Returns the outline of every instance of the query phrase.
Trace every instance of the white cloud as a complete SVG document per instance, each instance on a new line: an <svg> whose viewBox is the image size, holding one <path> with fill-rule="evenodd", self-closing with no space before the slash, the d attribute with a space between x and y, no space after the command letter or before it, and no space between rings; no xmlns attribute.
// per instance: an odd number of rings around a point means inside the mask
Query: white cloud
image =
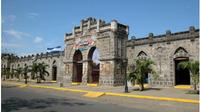
<svg viewBox="0 0 200 112"><path fill-rule="evenodd" d="M2 47L9 48L19 48L24 47L20 44L8 43L2 43Z"/></svg>
<svg viewBox="0 0 200 112"><path fill-rule="evenodd" d="M39 14L34 12L30 13L28 13L28 17L33 18L39 16Z"/></svg>
<svg viewBox="0 0 200 112"><path fill-rule="evenodd" d="M43 38L36 36L33 42L36 43L41 43L43 40Z"/></svg>
<svg viewBox="0 0 200 112"><path fill-rule="evenodd" d="M30 34L23 32L17 31L13 29L4 31L3 32L11 36L19 39L23 37L27 37L31 35Z"/></svg>
<svg viewBox="0 0 200 112"><path fill-rule="evenodd" d="M16 16L14 15L8 15L7 18L10 22L14 22L16 20Z"/></svg>

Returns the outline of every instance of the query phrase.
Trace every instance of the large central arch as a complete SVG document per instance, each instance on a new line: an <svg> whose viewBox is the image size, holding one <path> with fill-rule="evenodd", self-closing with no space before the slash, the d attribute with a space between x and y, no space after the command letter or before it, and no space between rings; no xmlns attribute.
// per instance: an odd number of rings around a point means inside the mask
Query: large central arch
<svg viewBox="0 0 200 112"><path fill-rule="evenodd" d="M99 54L99 50L95 47L91 47L88 54L88 61L89 59L88 68L88 81L87 79L88 83L99 83L99 79L100 71L99 72L100 68Z"/></svg>
<svg viewBox="0 0 200 112"><path fill-rule="evenodd" d="M73 67L73 71L72 82L82 82L82 77L83 75L82 70L83 66L82 59L83 59L82 54L80 50L76 50L73 57L73 63L74 61Z"/></svg>

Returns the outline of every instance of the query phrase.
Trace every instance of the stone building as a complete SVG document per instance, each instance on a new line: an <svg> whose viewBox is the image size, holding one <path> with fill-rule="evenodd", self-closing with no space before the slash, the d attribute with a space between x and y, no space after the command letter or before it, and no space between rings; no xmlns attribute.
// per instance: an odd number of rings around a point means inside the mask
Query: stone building
<svg viewBox="0 0 200 112"><path fill-rule="evenodd" d="M65 45L65 49L63 52L52 54L43 54L19 58L16 62L10 64L11 68L14 67L27 65L31 64L33 58L40 62L44 62L50 65L49 69L48 69L51 74L48 80L58 80L56 81L65 85L74 84L79 84L86 85L91 83L99 85L120 86L124 84L124 79L126 71L126 67L130 65L135 64L135 59L142 58L149 58L153 60L156 64L156 69L159 76L158 80L154 80L150 74L145 74L145 82L153 86L170 87L181 84L191 85L191 79L189 71L186 69L181 69L176 66L182 61L193 60L199 60L199 29L195 29L194 27L190 27L188 31L172 33L168 30L166 34L154 36L153 33L149 33L148 37L133 39L128 40L129 30L129 26L120 23L114 20L108 23L102 20L97 20L94 18L88 18L84 20L81 20L80 25L74 27L72 33L66 33L64 39ZM55 70L57 75L52 75L56 73Z"/></svg>
<svg viewBox="0 0 200 112"><path fill-rule="evenodd" d="M175 33L171 33L171 31L166 31L166 34L155 36L150 32L148 37L136 39L132 39L127 42L127 55L129 64L135 63L134 62L134 60L138 58L149 58L153 60L156 64L157 73L159 74L159 78L157 80L153 80L151 76L147 77L149 84L156 86L169 87L181 84L183 85L186 84L191 84L191 79L190 74L188 70L183 70L178 67L177 66L178 63L182 61L193 60L199 60L199 29L195 29L194 27L190 27L188 31L179 32Z"/></svg>
<svg viewBox="0 0 200 112"><path fill-rule="evenodd" d="M124 81L125 68L124 64L127 62L126 49L126 42L128 39L128 26L121 24L114 20L110 23L105 23L105 21L99 20L93 18L89 18L81 21L80 26L74 27L73 32L69 34L66 34L64 39L65 43L65 54L64 61L65 67L64 82L69 83L73 82L85 84L90 83L97 83L100 85L110 85L114 86L123 85ZM98 69L98 73L94 73L94 67L92 59L95 49L98 49L99 53L99 61L100 61Z"/></svg>
<svg viewBox="0 0 200 112"><path fill-rule="evenodd" d="M2 55L1 63L1 67L4 68L6 68L4 67L11 69L9 70L15 69L19 67L24 68L25 66L29 66L32 65L33 62L44 62L44 63L49 65L47 69L48 73L49 71L49 76L45 78L47 79L45 80L52 81L50 80L56 81L59 77L60 75L58 74L63 74L63 70L62 65L63 67L63 63L62 59L63 60L64 53L62 50L61 52L47 53L42 53L33 55L23 56L21 57L15 56L15 59L12 61L8 62L9 59L7 57L3 56ZM7 66L8 65L10 66Z"/></svg>

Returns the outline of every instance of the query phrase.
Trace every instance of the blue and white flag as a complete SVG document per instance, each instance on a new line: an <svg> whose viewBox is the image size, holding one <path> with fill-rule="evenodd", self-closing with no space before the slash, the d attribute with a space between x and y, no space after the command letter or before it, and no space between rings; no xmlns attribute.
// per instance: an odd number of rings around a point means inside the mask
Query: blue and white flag
<svg viewBox="0 0 200 112"><path fill-rule="evenodd" d="M62 51L61 46L56 46L58 47L47 48L47 52L51 52Z"/></svg>

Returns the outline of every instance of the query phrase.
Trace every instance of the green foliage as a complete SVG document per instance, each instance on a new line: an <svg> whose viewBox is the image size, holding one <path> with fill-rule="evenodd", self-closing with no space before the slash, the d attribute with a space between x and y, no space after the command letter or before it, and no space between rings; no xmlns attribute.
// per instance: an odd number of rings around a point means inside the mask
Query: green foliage
<svg viewBox="0 0 200 112"><path fill-rule="evenodd" d="M30 72L29 68L27 67L29 66L25 66L22 71L24 73L22 73L25 80L25 84L29 83L28 82L28 77L29 79L28 75L28 72Z"/></svg>
<svg viewBox="0 0 200 112"><path fill-rule="evenodd" d="M144 88L143 83L144 85L145 74L152 74L154 79L156 79L158 76L156 73L155 69L153 68L155 64L152 60L148 59L137 59L136 61L136 65L135 69L131 72L129 72L128 80L129 80L134 84L139 84L140 86L140 88L141 92Z"/></svg>
<svg viewBox="0 0 200 112"><path fill-rule="evenodd" d="M36 79L39 69L38 71L38 64L37 63L33 63L30 67L31 77L31 79Z"/></svg>
<svg viewBox="0 0 200 112"><path fill-rule="evenodd" d="M2 68L1 74L3 78L3 80L9 79L12 75L12 73L9 68Z"/></svg>
<svg viewBox="0 0 200 112"><path fill-rule="evenodd" d="M183 68L184 69L188 69L190 71L192 80L194 86L194 90L196 90L196 86L199 82L199 63L200 62L191 60L189 61L184 61L179 63L178 66L179 67Z"/></svg>
<svg viewBox="0 0 200 112"><path fill-rule="evenodd" d="M46 75L49 76L49 74L47 70L46 70L48 66L47 64L43 63L34 63L30 66L31 70L30 68L31 74L31 78L33 79L37 79L37 83L40 83L41 80L44 80L45 82L45 77Z"/></svg>
<svg viewBox="0 0 200 112"><path fill-rule="evenodd" d="M21 67L16 68L18 69L14 69L15 71L15 77L19 79L17 80L20 80L20 78L23 72L23 68Z"/></svg>
<svg viewBox="0 0 200 112"><path fill-rule="evenodd" d="M45 76L49 76L49 72L46 70L48 66L47 64L43 63L38 63L39 73L40 80L41 79L45 81Z"/></svg>

